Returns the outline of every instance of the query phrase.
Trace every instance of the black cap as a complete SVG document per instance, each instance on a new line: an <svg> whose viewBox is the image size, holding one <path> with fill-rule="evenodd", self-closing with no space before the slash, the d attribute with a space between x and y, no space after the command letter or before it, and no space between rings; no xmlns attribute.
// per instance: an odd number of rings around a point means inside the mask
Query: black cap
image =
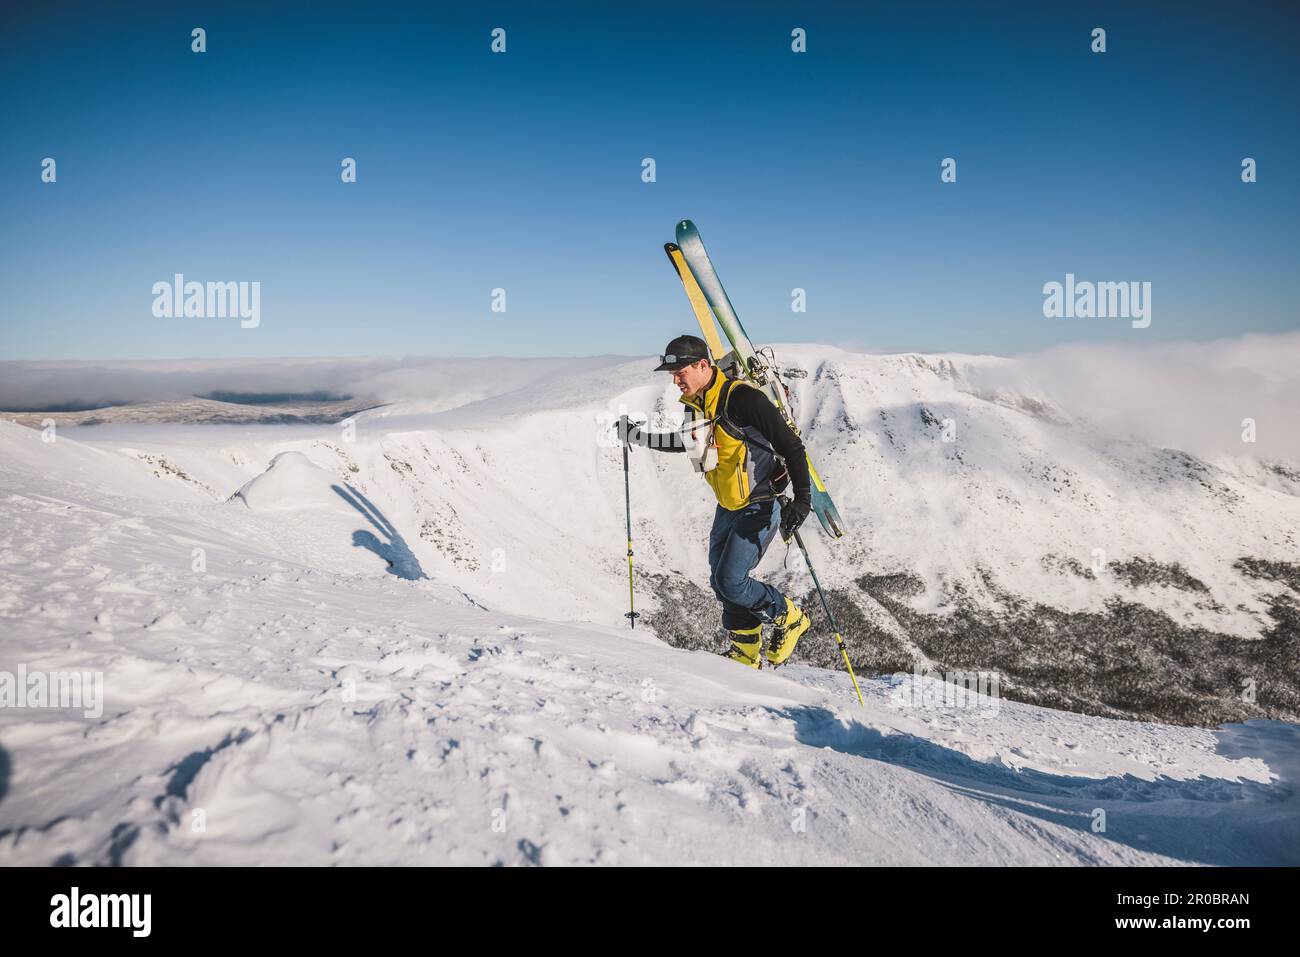
<svg viewBox="0 0 1300 957"><path fill-rule="evenodd" d="M661 357L661 364L653 371L674 371L704 359L711 359L707 344L699 337L688 335L681 335L670 341Z"/></svg>

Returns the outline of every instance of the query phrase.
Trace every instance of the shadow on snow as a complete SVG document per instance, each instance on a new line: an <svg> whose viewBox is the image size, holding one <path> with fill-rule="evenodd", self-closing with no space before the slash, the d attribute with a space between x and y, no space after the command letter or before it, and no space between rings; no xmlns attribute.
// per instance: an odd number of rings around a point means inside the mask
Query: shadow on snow
<svg viewBox="0 0 1300 957"><path fill-rule="evenodd" d="M378 531L379 535L363 529L353 532L352 545L371 551L386 562L388 573L407 580L418 580L427 578L416 556L412 553L402 537L378 508L361 493L351 486L331 485L332 490L357 511Z"/></svg>
<svg viewBox="0 0 1300 957"><path fill-rule="evenodd" d="M795 738L806 745L882 762L922 774L967 797L1068 828L1091 832L1095 809L1105 810L1106 831L1096 836L1146 852L1208 865L1300 865L1300 809L1295 786L1300 782L1300 726L1266 719L1226 725L1215 730L1217 753L1233 759L1252 757L1262 760L1276 777L1269 783L1206 777L1178 780L1163 776L1147 781L1131 775L1103 778L1060 775L981 761L906 732L887 735L850 719L848 724L827 709L811 707L774 711L795 721Z"/></svg>

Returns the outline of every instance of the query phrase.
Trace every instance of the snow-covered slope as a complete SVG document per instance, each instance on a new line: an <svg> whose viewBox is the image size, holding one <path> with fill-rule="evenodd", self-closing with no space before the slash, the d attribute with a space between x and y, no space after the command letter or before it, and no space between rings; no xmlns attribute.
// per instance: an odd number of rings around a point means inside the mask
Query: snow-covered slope
<svg viewBox="0 0 1300 957"><path fill-rule="evenodd" d="M1258 583L1232 567L1243 556L1285 561L1295 556L1300 532L1300 471L1241 458L1207 462L1184 453L1106 437L1044 395L982 389L973 373L1011 360L948 356L863 356L821 346L778 346L783 363L810 373L792 381L805 437L854 533L830 547L818 533L808 537L828 581L844 585L865 572L912 572L927 585L919 607L934 610L950 599L943 582L960 582L987 602L997 597L987 584L1069 610L1100 607L1110 596L1134 597L1132 582L1114 575L1069 574L1142 557L1179 565L1211 595L1155 585L1138 590L1139 600L1184 622L1242 636L1257 635L1267 610ZM622 460L606 426L620 410L651 415L667 426L681 417L673 388L644 361L605 360L448 409L425 400L395 403L355 416L355 436L331 427L187 430L108 427L66 431L98 448L127 447L161 455L223 497L262 471L277 451L299 450L377 500L406 533L414 553L440 577L518 612L535 608L538 587L560 576L566 594L545 604L546 616L608 620L623 598L610 584L624 566ZM676 457L636 451L632 463L633 521L640 567L708 580L702 548L714 507L701 481Z"/></svg>
<svg viewBox="0 0 1300 957"><path fill-rule="evenodd" d="M834 544L815 531L806 536L821 577L854 625L849 642L866 671L908 670L914 661L1001 670L1011 696L1097 714L1144 716L1189 723L1300 715L1300 636L1286 622L1300 579L1300 464L1237 454L1201 457L1098 429L1085 408L1066 407L1044 385L1027 386L1017 361L988 357L855 354L823 346L777 346L782 365L807 373L792 380L804 436L852 531ZM335 477L361 525L350 531L315 524L285 546L294 558L348 573L367 551L381 571L434 578L464 591L489 608L563 621L618 622L625 606L623 462L608 425L620 411L647 416L666 427L681 420L675 390L648 360L597 359L509 368L485 383L481 359L469 377L439 385L438 398L394 402L329 426L206 427L111 425L63 431L98 451L126 451L198 497L224 498L262 472L279 452L296 451ZM660 636L680 646L704 648L716 641L717 610L707 587L706 540L715 504L682 458L637 449L631 457L631 495L640 603ZM800 560L776 546L759 571L787 591L812 599ZM834 666L834 647L813 635L800 652L803 661ZM1092 663L1087 683L1040 666L1062 658ZM1283 419L1260 422L1267 434L1287 428ZM1137 677L1121 675L1129 662L1138 662ZM1120 689L1137 681L1143 694Z"/></svg>
<svg viewBox="0 0 1300 957"><path fill-rule="evenodd" d="M916 862L1296 862L1296 726L1258 720L1207 730L1072 714L1009 700L1046 701L1093 714L1294 715L1294 560L1300 517L1296 463L1238 457L1213 460L1108 435L1046 391L994 386L1009 360L952 356L862 356L819 346L777 347L782 364L808 373L793 380L805 439L853 531L842 542L806 535L862 673L867 709L858 708L844 675L806 664L831 662L817 627L801 647L801 664L754 674L701 650L716 641L705 551L713 501L679 457L634 450L631 475L639 605L648 628L627 632L622 458L608 425L621 410L676 424L676 394L646 360L589 359L540 380L455 385L462 398L395 402L333 426L110 424L42 433L0 421L1 670L102 672L104 713L0 708L0 862ZM998 707L927 707L911 694L913 662L1003 672ZM759 574L806 595L806 572L774 546Z"/></svg>
<svg viewBox="0 0 1300 957"><path fill-rule="evenodd" d="M190 488L172 473L153 474L126 454L92 487L78 470L91 452L66 439L37 448L38 433L3 425L3 669L103 673L104 703L99 716L72 709L0 709L0 862L12 864L485 863L1296 863L1298 742L1295 727L1264 721L1209 731L1083 717L1005 701L947 708L914 700L911 677L864 679L865 709L854 701L845 675L803 666L755 674L713 655L672 649L649 634L606 625L562 623L486 608L446 583L383 573L365 548L353 553L349 571L340 552L313 552L347 515L309 502L296 512L156 493ZM291 455L271 470L296 472L251 485L283 507L293 485L315 486L315 473Z"/></svg>

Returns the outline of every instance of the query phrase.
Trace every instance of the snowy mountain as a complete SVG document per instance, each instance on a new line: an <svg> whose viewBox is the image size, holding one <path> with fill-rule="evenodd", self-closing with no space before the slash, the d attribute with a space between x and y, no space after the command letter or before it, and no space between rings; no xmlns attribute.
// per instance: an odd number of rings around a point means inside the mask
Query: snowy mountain
<svg viewBox="0 0 1300 957"><path fill-rule="evenodd" d="M1019 383L1014 360L957 356L865 356L822 346L777 346L781 366L807 373L791 380L804 437L851 530L841 542L806 534L868 697L860 709L826 631L816 623L789 667L752 674L722 659L705 553L714 502L681 458L635 449L630 471L640 628L628 632L622 456L608 425L623 410L667 428L681 418L675 392L645 359L600 358L508 367L426 398L391 401L333 424L162 424L103 409L95 426L41 431L0 421L3 671L102 673L103 712L0 707L0 861L30 863L517 863L597 862L1297 863L1297 720L1299 716L1300 464L1282 456L1205 456L1119 434L1045 388ZM947 672L970 669L999 675L1001 699L951 705L924 700ZM801 558L775 545L758 574L815 602Z"/></svg>

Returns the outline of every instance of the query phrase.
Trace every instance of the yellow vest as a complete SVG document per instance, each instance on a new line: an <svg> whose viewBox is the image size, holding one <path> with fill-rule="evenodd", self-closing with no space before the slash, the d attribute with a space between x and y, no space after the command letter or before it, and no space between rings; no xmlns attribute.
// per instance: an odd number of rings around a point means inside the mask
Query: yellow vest
<svg viewBox="0 0 1300 957"><path fill-rule="evenodd" d="M718 453L717 467L703 473L722 508L736 511L755 501L775 497L770 478L783 470L771 447L755 429L738 427L734 434L720 422L715 421L712 434ZM694 398L678 397L688 408L690 417L707 420L718 420L721 412L719 407L725 383L731 380L715 366L713 377L707 387ZM735 380L732 389L753 387L742 380ZM700 427L708 430L708 424Z"/></svg>

